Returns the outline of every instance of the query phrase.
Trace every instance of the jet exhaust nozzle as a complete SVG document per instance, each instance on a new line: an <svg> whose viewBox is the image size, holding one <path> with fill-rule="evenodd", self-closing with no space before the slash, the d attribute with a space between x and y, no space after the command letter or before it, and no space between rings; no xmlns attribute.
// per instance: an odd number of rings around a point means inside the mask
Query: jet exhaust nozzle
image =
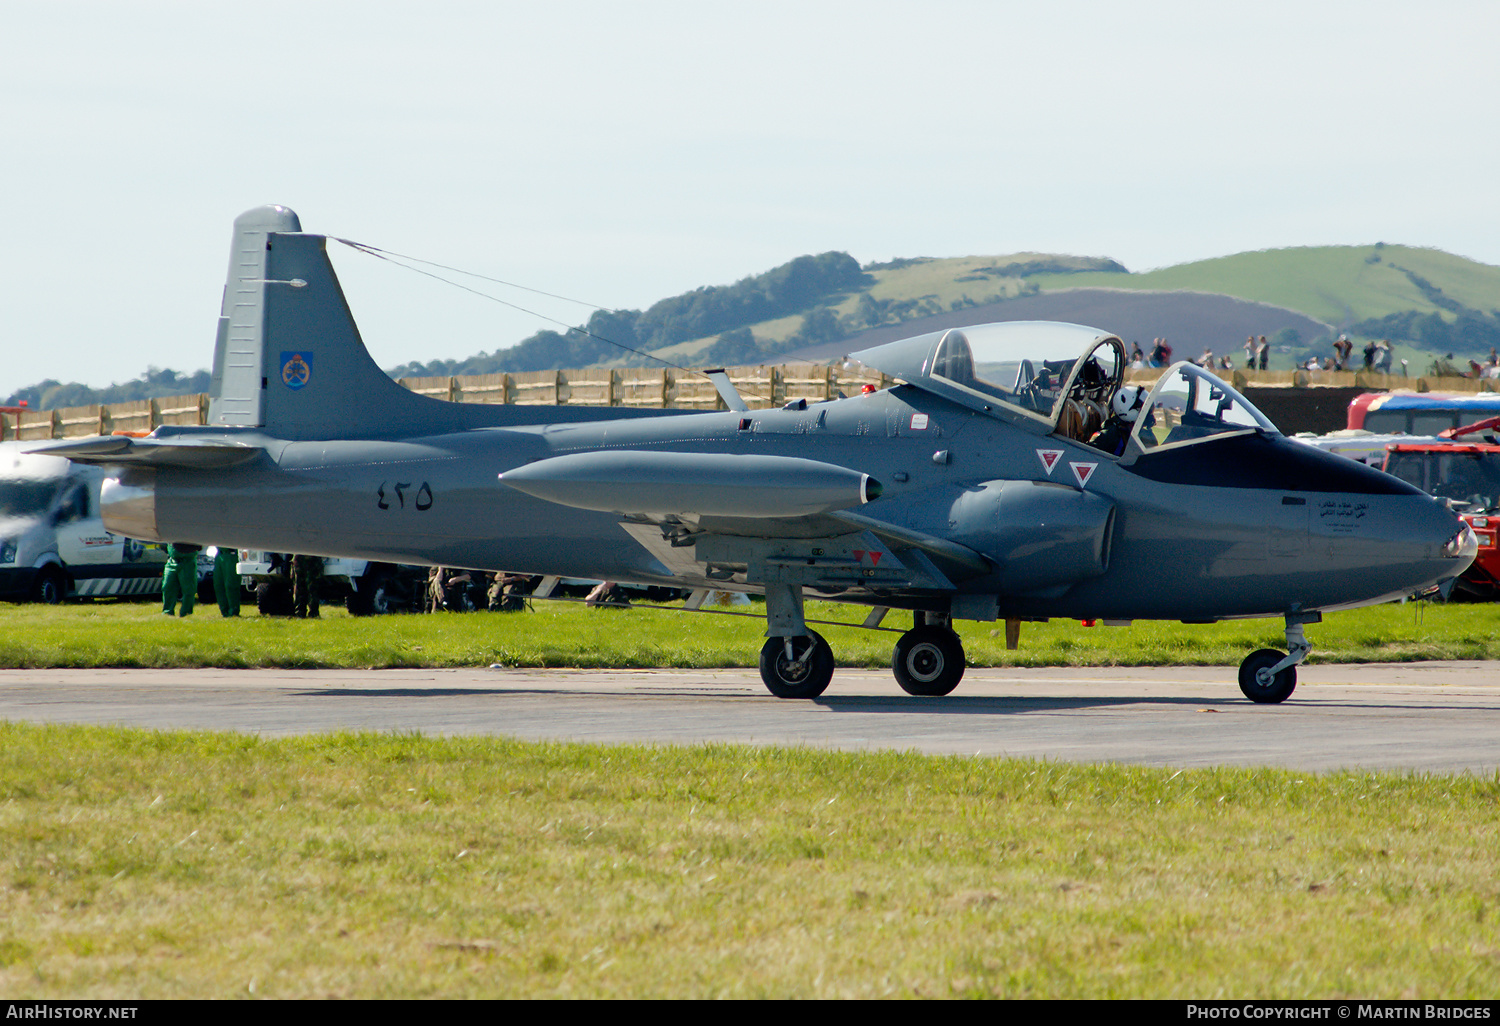
<svg viewBox="0 0 1500 1026"><path fill-rule="evenodd" d="M145 541L164 542L157 528L156 477L154 470L146 468L128 468L113 476L107 477L101 485L100 504L101 515L107 530L114 534Z"/></svg>

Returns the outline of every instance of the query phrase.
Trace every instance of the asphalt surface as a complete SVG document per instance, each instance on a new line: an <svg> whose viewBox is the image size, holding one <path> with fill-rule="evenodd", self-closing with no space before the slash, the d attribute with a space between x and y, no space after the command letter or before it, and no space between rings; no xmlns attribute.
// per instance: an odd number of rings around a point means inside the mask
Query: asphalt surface
<svg viewBox="0 0 1500 1026"><path fill-rule="evenodd" d="M920 700L901 693L888 671L839 670L828 692L815 702L771 698L753 670L398 670L364 671L207 670L0 670L0 720L244 731L271 736L340 730L416 731L428 734L495 734L527 739L670 743L732 742L861 750L888 749L1170 766L1263 765L1313 770L1371 768L1494 773L1500 769L1500 665L1480 662L1303 666L1295 695L1281 706L1256 706L1240 696L1234 667L971 669L953 696Z"/></svg>

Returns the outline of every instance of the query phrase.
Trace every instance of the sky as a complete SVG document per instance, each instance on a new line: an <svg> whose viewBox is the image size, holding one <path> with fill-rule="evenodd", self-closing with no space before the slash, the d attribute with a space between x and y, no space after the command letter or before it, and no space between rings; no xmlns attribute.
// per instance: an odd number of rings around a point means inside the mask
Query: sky
<svg viewBox="0 0 1500 1026"><path fill-rule="evenodd" d="M0 0L0 180L8 210L0 240L0 396L50 377L100 386L136 377L150 365L189 372L209 366L234 217L265 202L293 207L306 231L344 237L581 301L572 304L494 285L481 287L529 314L336 245L332 257L372 355L383 366L504 349L541 328L586 321L590 306L640 309L665 296L762 272L801 254L844 249L862 262L898 257L1051 252L1113 257L1134 271L1260 248L1383 242L1434 247L1500 265L1500 60L1500 3L1262 2L1258 3L899 0L536 2L92 2Z"/></svg>

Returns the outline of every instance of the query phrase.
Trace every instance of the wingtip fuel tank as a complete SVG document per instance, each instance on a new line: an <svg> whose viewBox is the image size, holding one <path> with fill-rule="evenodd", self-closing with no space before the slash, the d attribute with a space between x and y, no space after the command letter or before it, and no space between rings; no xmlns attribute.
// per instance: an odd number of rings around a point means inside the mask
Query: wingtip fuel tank
<svg viewBox="0 0 1500 1026"><path fill-rule="evenodd" d="M627 451L571 453L535 462L500 474L500 482L537 498L578 509L632 515L715 516L757 518L797 518L864 505L880 495L883 487L867 474L823 462L787 456Z"/></svg>

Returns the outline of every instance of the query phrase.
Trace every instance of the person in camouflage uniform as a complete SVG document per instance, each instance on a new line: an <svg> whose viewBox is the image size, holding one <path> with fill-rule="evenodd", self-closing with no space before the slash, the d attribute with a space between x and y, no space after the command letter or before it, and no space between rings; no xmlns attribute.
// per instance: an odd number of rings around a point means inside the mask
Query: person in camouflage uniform
<svg viewBox="0 0 1500 1026"><path fill-rule="evenodd" d="M319 605L318 588L323 568L323 558L317 556L297 554L292 558L293 616L305 618L319 618Z"/></svg>
<svg viewBox="0 0 1500 1026"><path fill-rule="evenodd" d="M195 603L197 587L197 553L202 549L199 545L187 543L170 543L167 550L168 556L163 573L163 614L185 616L191 615ZM181 609L177 611L179 601Z"/></svg>

